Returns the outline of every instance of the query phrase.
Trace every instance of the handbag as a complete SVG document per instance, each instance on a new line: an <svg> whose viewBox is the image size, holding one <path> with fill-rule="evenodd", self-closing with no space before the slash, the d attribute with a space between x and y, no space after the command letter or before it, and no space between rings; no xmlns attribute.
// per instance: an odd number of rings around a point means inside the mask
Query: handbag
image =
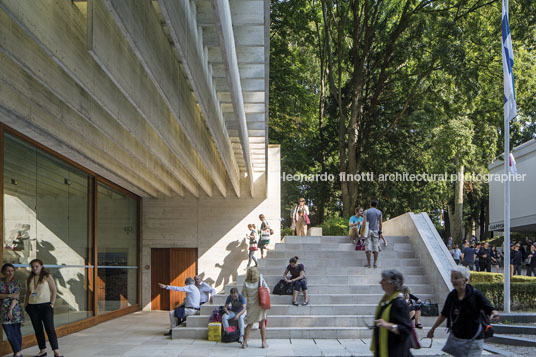
<svg viewBox="0 0 536 357"><path fill-rule="evenodd" d="M469 351L472 344L477 337L480 333L483 325L479 324L477 332L473 338L469 339L462 339L455 337L451 330L446 342L442 349L442 351L447 353L456 357L465 357L469 355Z"/></svg>
<svg viewBox="0 0 536 357"><path fill-rule="evenodd" d="M259 304L262 309L266 310L270 309L270 295L269 291L267 287L263 286L263 277L261 273L259 281L258 294Z"/></svg>
<svg viewBox="0 0 536 357"><path fill-rule="evenodd" d="M309 217L308 216L306 212L304 215L306 224L309 224L307 225L311 224Z"/></svg>
<svg viewBox="0 0 536 357"><path fill-rule="evenodd" d="M293 293L294 284L292 283L288 283L283 279L281 279L274 287L272 293L272 294L277 295L292 295Z"/></svg>
<svg viewBox="0 0 536 357"><path fill-rule="evenodd" d="M424 316L439 316L439 308L437 303L431 303L430 299L427 299L421 306L421 315Z"/></svg>
<svg viewBox="0 0 536 357"><path fill-rule="evenodd" d="M421 347L415 328L414 322L412 322L411 325L411 332L409 337L410 341L410 347L413 349L420 349Z"/></svg>
<svg viewBox="0 0 536 357"><path fill-rule="evenodd" d="M482 328L484 332L484 337L485 339L493 337L494 333L494 329L491 324L488 315L483 311L485 310L481 310L481 322Z"/></svg>

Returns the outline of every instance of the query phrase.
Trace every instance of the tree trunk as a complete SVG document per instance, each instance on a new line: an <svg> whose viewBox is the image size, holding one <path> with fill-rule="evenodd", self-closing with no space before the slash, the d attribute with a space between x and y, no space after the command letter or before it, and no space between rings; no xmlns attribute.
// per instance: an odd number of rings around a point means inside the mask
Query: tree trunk
<svg viewBox="0 0 536 357"><path fill-rule="evenodd" d="M455 243L461 244L464 237L463 233L464 229L463 224L463 205L464 171L464 165L461 165L459 161L460 161L458 156L456 156L456 169L457 177L455 183L454 211L454 218L452 222L451 229L452 235Z"/></svg>

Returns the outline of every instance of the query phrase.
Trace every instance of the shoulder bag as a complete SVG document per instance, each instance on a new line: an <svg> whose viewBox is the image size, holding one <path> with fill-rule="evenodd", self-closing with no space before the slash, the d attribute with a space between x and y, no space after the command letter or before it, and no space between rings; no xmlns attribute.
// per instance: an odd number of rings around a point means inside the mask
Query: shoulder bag
<svg viewBox="0 0 536 357"><path fill-rule="evenodd" d="M270 309L270 295L269 291L267 287L263 285L263 277L261 273L259 280L258 294L259 304L262 309L266 310Z"/></svg>

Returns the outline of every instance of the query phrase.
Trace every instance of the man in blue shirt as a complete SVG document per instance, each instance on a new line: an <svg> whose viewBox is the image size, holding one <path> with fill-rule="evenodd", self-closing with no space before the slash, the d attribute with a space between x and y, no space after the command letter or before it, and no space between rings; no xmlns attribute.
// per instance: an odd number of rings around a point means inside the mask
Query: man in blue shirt
<svg viewBox="0 0 536 357"><path fill-rule="evenodd" d="M227 297L224 308L225 313L222 317L222 321L224 329L224 333L227 333L229 326L229 319L238 320L238 326L240 330L240 338L239 342L243 342L244 331L245 325L244 321L246 309L246 300L238 292L238 288L232 288L230 292L231 294Z"/></svg>
<svg viewBox="0 0 536 357"><path fill-rule="evenodd" d="M464 248L462 252L462 265L470 269L470 270L474 270L474 263L476 258L476 254L475 249L469 246L469 243L466 243Z"/></svg>
<svg viewBox="0 0 536 357"><path fill-rule="evenodd" d="M170 312L170 329L168 333L164 334L166 336L171 336L172 332L172 329L179 325L186 320L187 316L195 315L199 314L200 308L200 294L199 290L195 285L195 281L189 276L185 281L185 287L180 287L162 284L158 284L161 288L173 291L185 292L186 294L183 304Z"/></svg>
<svg viewBox="0 0 536 357"><path fill-rule="evenodd" d="M351 216L349 220L349 233L352 238L353 242L356 243L358 238L361 225L363 221L363 210L360 206L355 209L355 215Z"/></svg>

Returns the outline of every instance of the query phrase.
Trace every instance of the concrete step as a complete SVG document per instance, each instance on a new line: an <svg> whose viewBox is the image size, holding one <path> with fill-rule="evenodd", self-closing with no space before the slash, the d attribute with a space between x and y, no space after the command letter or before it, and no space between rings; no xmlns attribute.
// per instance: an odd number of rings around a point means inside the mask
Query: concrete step
<svg viewBox="0 0 536 357"><path fill-rule="evenodd" d="M287 302L283 304L271 304L270 314L277 315L346 315L350 314L359 315L365 315L370 314L375 311L378 303L362 304L323 304L323 302L315 302L311 299L310 305L304 306L295 306L291 304L290 295ZM213 310L218 308L218 306L212 305L209 306L205 304L201 308L200 314L208 316L212 314ZM301 304L304 300L300 297L298 301Z"/></svg>
<svg viewBox="0 0 536 357"><path fill-rule="evenodd" d="M306 274L307 284L345 284L349 285L372 284L378 283L381 279L381 272L375 269L373 274L367 275L320 275ZM283 268L280 275L270 275L264 274L263 277L272 289L282 278ZM404 275L404 280L405 284L416 284L424 282L422 275L408 275ZM238 276L237 282L240 286L245 282L245 276Z"/></svg>
<svg viewBox="0 0 536 357"><path fill-rule="evenodd" d="M282 251L286 250L299 251L355 251L355 243L275 243L275 251ZM386 247L382 245L382 250L401 251L413 251L412 243L389 243L388 241L388 246Z"/></svg>
<svg viewBox="0 0 536 357"><path fill-rule="evenodd" d="M268 316L267 339L274 339L278 338L311 339L370 339L373 331L365 327L275 327L271 327L270 322L270 316ZM178 327L172 330L172 339L180 338L185 339L208 339L207 327ZM439 327L435 332L435 339L446 338L447 334L445 329ZM416 331L419 339L425 337L430 328L425 328ZM258 331L253 331L252 335L258 335Z"/></svg>
<svg viewBox="0 0 536 357"><path fill-rule="evenodd" d="M308 258L300 259L299 263L304 264L306 271L308 266L323 269L330 267L349 267L353 266L358 267L364 266L367 262L366 257L364 252L360 252L363 253L358 255L354 258L344 258L340 259L336 258L320 258L316 259ZM399 259L394 257L388 258L380 253L378 261L378 268L388 269L391 268L396 268L402 266L417 266L422 265L418 259ZM289 263L289 259L278 259L267 258L263 259L259 259L258 262L260 267L277 267L277 266L285 268Z"/></svg>
<svg viewBox="0 0 536 357"><path fill-rule="evenodd" d="M301 250L294 250L288 249L283 251L269 251L265 257L267 259L283 259L287 260L297 255L301 260L324 259L335 259L339 260L356 259L366 259L365 251L332 251L326 250L320 251L308 251L307 249ZM383 250L379 253L381 258L395 259L415 259L415 253L411 251L407 251L402 252L390 250ZM256 254L260 256L260 253Z"/></svg>
<svg viewBox="0 0 536 357"><path fill-rule="evenodd" d="M331 305L342 304L372 304L377 305L383 295L382 293L376 293L368 294L364 293L354 294L327 294L324 290L321 294L311 293L309 295L310 304L327 304ZM291 304L292 296L288 295L275 295L271 294L270 296L271 304ZM216 307L221 306L225 303L228 294L218 294L214 296L214 302L212 306ZM434 293L430 292L419 294L419 297L423 300L429 299L436 304L438 300ZM301 303L304 299L301 293L297 301ZM202 307L211 306L211 305L206 304Z"/></svg>
<svg viewBox="0 0 536 357"><path fill-rule="evenodd" d="M271 309L268 315L268 323L270 327L323 327L366 327L366 325L373 325L374 316L369 310L369 314L357 315L352 314L338 315L277 315L271 314ZM206 327L209 321L210 315L194 315L187 318L186 327ZM436 319L435 317L422 317L420 321L425 326L432 326Z"/></svg>
<svg viewBox="0 0 536 357"><path fill-rule="evenodd" d="M286 243L351 243L351 238L348 236L308 236L304 237L294 236L285 236L283 240ZM406 236L384 236L388 243L409 243L409 238Z"/></svg>
<svg viewBox="0 0 536 357"><path fill-rule="evenodd" d="M379 276L382 270L389 268L388 262L385 262L385 268L380 256L380 260L378 263L381 267L376 269L372 268L366 268L363 266L338 266L334 264L332 266L324 267L316 267L315 265L305 266L306 275L339 275L343 274L352 275L372 275ZM288 263L280 266L263 266L259 267L259 271L263 274L268 275L282 275ZM396 269L405 275L409 275L424 274L424 268L421 264L417 266L397 266ZM259 262L263 261L265 259L260 259Z"/></svg>
<svg viewBox="0 0 536 357"><path fill-rule="evenodd" d="M339 284L307 284L308 291L313 294L329 293L332 294L381 294L383 291L379 283L376 284L361 284L357 285ZM432 293L429 284L406 284L410 288L413 294L418 295ZM242 289L242 285L229 284L225 288L225 293L229 295L231 287L237 287L240 293ZM270 291L272 290L273 286L270 286Z"/></svg>

